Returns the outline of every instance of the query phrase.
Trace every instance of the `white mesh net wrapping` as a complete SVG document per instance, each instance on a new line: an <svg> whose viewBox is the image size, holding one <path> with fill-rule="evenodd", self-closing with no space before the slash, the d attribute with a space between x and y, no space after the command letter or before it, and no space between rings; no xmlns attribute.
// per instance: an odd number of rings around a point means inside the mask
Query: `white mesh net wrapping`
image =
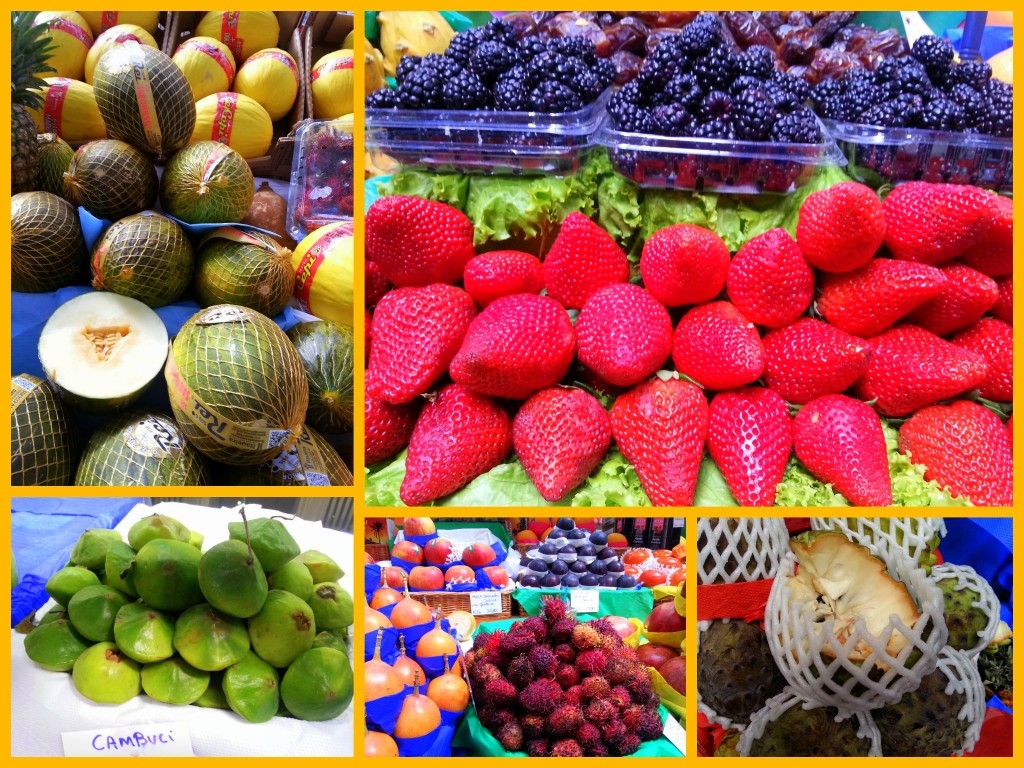
<svg viewBox="0 0 1024 768"><path fill-rule="evenodd" d="M783 556L789 551L788 543L789 537L784 520L779 518L700 518L697 525L698 537L698 552L697 575L698 584L718 584L760 580L773 577Z"/></svg>
<svg viewBox="0 0 1024 768"><path fill-rule="evenodd" d="M989 645L996 633L1000 619L1000 603L991 585L970 566L945 563L931 569L931 578L938 584L944 581L953 581L955 591L972 590L979 597L970 604L988 618L983 630L979 632L978 642L972 647L963 650L970 656L975 657Z"/></svg>
<svg viewBox="0 0 1024 768"><path fill-rule="evenodd" d="M841 710L862 711L898 701L904 693L917 687L923 677L936 667L939 651L946 643L947 631L943 616L943 599L939 589L923 570L914 566L904 555L888 570L891 576L906 586L921 615L910 628L894 614L878 635L872 635L859 615L849 625L815 615L816 602L797 599L791 588L789 577L795 573L796 557L791 552L783 560L769 596L765 616L765 627L771 652L785 678L798 694L818 704L835 706ZM887 649L891 641L894 649L903 644L893 655ZM836 635L837 628L846 634L842 641Z"/></svg>
<svg viewBox="0 0 1024 768"><path fill-rule="evenodd" d="M763 708L752 716L750 725L742 732L736 750L743 756L749 756L753 745L763 736L768 725L776 721L791 708L799 706L807 710L818 708L818 704L803 698L789 687L780 694L768 700ZM836 723L852 717L856 719L858 737L868 741L868 756L881 756L880 737L879 732L868 714L864 712L847 712L839 711L835 717Z"/></svg>
<svg viewBox="0 0 1024 768"><path fill-rule="evenodd" d="M921 558L928 555L935 543L933 540L937 534L939 538L945 536L946 530L943 518L927 518L923 517L909 518L831 518L811 517L810 522L813 530L839 530L853 540L872 549L889 563L888 551L894 548L902 551L915 563L921 563Z"/></svg>

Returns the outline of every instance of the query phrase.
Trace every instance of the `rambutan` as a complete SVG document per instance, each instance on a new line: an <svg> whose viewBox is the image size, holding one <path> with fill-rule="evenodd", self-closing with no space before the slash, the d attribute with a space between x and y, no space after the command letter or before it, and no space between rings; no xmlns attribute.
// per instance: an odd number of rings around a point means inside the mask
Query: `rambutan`
<svg viewBox="0 0 1024 768"><path fill-rule="evenodd" d="M639 726L640 719L648 710L637 704L631 704L624 709L620 716L622 721L629 731L636 731Z"/></svg>
<svg viewBox="0 0 1024 768"><path fill-rule="evenodd" d="M519 695L519 700L524 709L530 712L545 715L549 714L557 708L563 699L563 690L554 680L543 678L531 682Z"/></svg>
<svg viewBox="0 0 1024 768"><path fill-rule="evenodd" d="M547 719L547 728L550 733L554 735L561 735L565 736L574 734L579 727L584 721L582 709L578 707L570 706L564 704L552 712Z"/></svg>
<svg viewBox="0 0 1024 768"><path fill-rule="evenodd" d="M610 693L610 687L608 682L603 676L597 675L591 675L583 680L581 684L584 696L588 699L604 698Z"/></svg>
<svg viewBox="0 0 1024 768"><path fill-rule="evenodd" d="M657 713L649 710L644 710L638 721L637 726L630 730L635 733L643 741L649 741L659 738L663 732L663 727L660 718Z"/></svg>
<svg viewBox="0 0 1024 768"><path fill-rule="evenodd" d="M567 664L561 664L558 668L555 675L555 679L565 690L580 682L580 673L574 666Z"/></svg>
<svg viewBox="0 0 1024 768"><path fill-rule="evenodd" d="M474 666L471 675L472 680L481 684L485 684L490 681L502 677L501 671L493 664L489 662L481 662Z"/></svg>
<svg viewBox="0 0 1024 768"><path fill-rule="evenodd" d="M597 741L592 748L585 749L586 756L597 757L607 757L609 754L609 750L603 741Z"/></svg>
<svg viewBox="0 0 1024 768"><path fill-rule="evenodd" d="M550 648L542 645L536 645L529 650L528 657L533 666L536 677L543 677L550 678L554 676L557 671L559 662Z"/></svg>
<svg viewBox="0 0 1024 768"><path fill-rule="evenodd" d="M507 675L509 681L519 690L524 689L535 677L533 666L530 662L528 656L524 653L512 659L508 666Z"/></svg>
<svg viewBox="0 0 1024 768"><path fill-rule="evenodd" d="M520 719L520 723L526 736L535 738L542 736L546 733L546 718L542 715L533 713L524 715Z"/></svg>
<svg viewBox="0 0 1024 768"><path fill-rule="evenodd" d="M631 704L631 696L628 690L620 684L612 688L608 696L609 700L620 712Z"/></svg>
<svg viewBox="0 0 1024 768"><path fill-rule="evenodd" d="M600 729L594 724L585 720L579 727L576 733L575 737L584 750L590 753L595 749L603 746L602 738Z"/></svg>
<svg viewBox="0 0 1024 768"><path fill-rule="evenodd" d="M486 702L496 706L506 706L514 702L518 694L516 687L506 679L502 678L497 678L486 683L484 690L484 697Z"/></svg>
<svg viewBox="0 0 1024 768"><path fill-rule="evenodd" d="M564 695L564 702L569 705L581 706L586 701L581 684L577 684L566 689Z"/></svg>
<svg viewBox="0 0 1024 768"><path fill-rule="evenodd" d="M572 633L578 623L574 618L565 617L552 624L549 623L549 631L548 636L552 643L568 642L571 637Z"/></svg>
<svg viewBox="0 0 1024 768"><path fill-rule="evenodd" d="M548 631L547 625L543 619L539 616L532 616L514 626L522 626L524 631L530 632L538 643L542 642L546 639Z"/></svg>
<svg viewBox="0 0 1024 768"><path fill-rule="evenodd" d="M473 642L472 651L478 652L479 651L485 651L488 644L492 638L494 633L488 633L480 632L475 635Z"/></svg>
<svg viewBox="0 0 1024 768"><path fill-rule="evenodd" d="M594 724L601 725L608 722L617 717L618 713L614 706L609 702L603 699L593 699L587 706L585 710L585 717Z"/></svg>
<svg viewBox="0 0 1024 768"><path fill-rule="evenodd" d="M624 684L632 677L636 676L639 671L631 662L619 656L613 654L607 658L604 674L612 685ZM649 677L649 673L644 668L643 674Z"/></svg>
<svg viewBox="0 0 1024 768"><path fill-rule="evenodd" d="M556 657L563 663L572 663L576 657L576 650L570 643L560 643L555 645L553 651Z"/></svg>
<svg viewBox="0 0 1024 768"><path fill-rule="evenodd" d="M592 649L581 652L577 657L575 662L577 667L583 672L589 674L599 674L603 672L607 662L607 656L600 650L596 649Z"/></svg>
<svg viewBox="0 0 1024 768"><path fill-rule="evenodd" d="M482 724L489 728L493 733L497 733L505 725L516 720L514 712L507 708L495 706L483 706L478 711L478 716Z"/></svg>
<svg viewBox="0 0 1024 768"><path fill-rule="evenodd" d="M499 644L499 649L501 653L510 658L514 658L519 655L527 653L532 648L536 646L536 641L532 633L525 631L509 632L503 637Z"/></svg>
<svg viewBox="0 0 1024 768"><path fill-rule="evenodd" d="M531 757L547 757L550 752L550 741L546 738L535 738L527 741L526 746L527 754Z"/></svg>
<svg viewBox="0 0 1024 768"><path fill-rule="evenodd" d="M577 624L573 629L571 635L571 643L578 649L583 650L596 648L601 645L601 635L589 624Z"/></svg>
<svg viewBox="0 0 1024 768"><path fill-rule="evenodd" d="M600 728L603 740L608 744L613 745L618 744L629 731L620 719L614 719L603 724Z"/></svg>
<svg viewBox="0 0 1024 768"><path fill-rule="evenodd" d="M502 726L497 735L499 742L505 750L511 752L519 751L523 748L524 738L523 731L519 723L514 720Z"/></svg>
<svg viewBox="0 0 1024 768"><path fill-rule="evenodd" d="M591 627L600 634L606 636L616 638L621 642L621 638L612 624L605 619L601 618L589 620L586 624Z"/></svg>
<svg viewBox="0 0 1024 768"><path fill-rule="evenodd" d="M634 702L642 704L649 698L652 692L652 686L649 669L645 667L636 670L635 674L628 678L622 683L630 693Z"/></svg>
<svg viewBox="0 0 1024 768"><path fill-rule="evenodd" d="M555 742L551 745L550 754L551 757L583 757L583 751L579 744L575 739L563 739Z"/></svg>
<svg viewBox="0 0 1024 768"><path fill-rule="evenodd" d="M486 633L487 641L485 645L485 650L488 655L497 655L499 652L500 645L507 633L502 630L497 630L493 632Z"/></svg>
<svg viewBox="0 0 1024 768"><path fill-rule="evenodd" d="M542 600L541 616L550 628L559 621L567 617L569 608L568 604L559 598L554 596L544 596Z"/></svg>
<svg viewBox="0 0 1024 768"><path fill-rule="evenodd" d="M634 733L627 732L620 742L611 746L616 754L622 756L633 754L640 748L641 742L640 738Z"/></svg>

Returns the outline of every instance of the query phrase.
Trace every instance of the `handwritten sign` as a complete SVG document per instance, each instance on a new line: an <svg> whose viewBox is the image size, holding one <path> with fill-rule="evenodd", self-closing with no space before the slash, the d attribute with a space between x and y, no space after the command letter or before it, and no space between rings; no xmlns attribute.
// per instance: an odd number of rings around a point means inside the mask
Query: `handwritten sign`
<svg viewBox="0 0 1024 768"><path fill-rule="evenodd" d="M599 600L600 594L598 590L570 590L570 606L579 614L595 614L599 612Z"/></svg>
<svg viewBox="0 0 1024 768"><path fill-rule="evenodd" d="M501 593L496 590L492 591L479 591L470 593L470 611L473 616L500 614L502 611L502 606Z"/></svg>
<svg viewBox="0 0 1024 768"><path fill-rule="evenodd" d="M120 757L159 756L194 756L187 722L179 722L108 728L71 732L61 734L65 756Z"/></svg>
<svg viewBox="0 0 1024 768"><path fill-rule="evenodd" d="M685 730L677 720L673 716L669 715L666 720L664 728L664 735L685 757L686 753L686 734Z"/></svg>

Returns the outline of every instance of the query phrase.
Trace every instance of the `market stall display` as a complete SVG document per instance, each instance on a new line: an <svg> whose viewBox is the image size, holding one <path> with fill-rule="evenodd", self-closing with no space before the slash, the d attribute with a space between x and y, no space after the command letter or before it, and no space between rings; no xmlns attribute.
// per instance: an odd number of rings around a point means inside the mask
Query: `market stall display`
<svg viewBox="0 0 1024 768"><path fill-rule="evenodd" d="M15 483L163 485L180 483L351 485L353 358L351 205L315 222L303 213L301 227L288 227L288 199L296 206L311 183L324 195L320 178L351 176L351 116L339 123L317 122L317 146L304 146L302 177L289 186L295 132L305 125L311 71L306 48L337 43L331 36L351 30L351 13L231 12L158 12L143 26L117 23L118 12L103 14L96 44L88 23L77 12L13 14L15 112L31 119L12 125L12 233L13 345L12 479ZM169 356L167 340L199 325L204 347L195 362ZM148 353L144 368L165 371L141 384L125 376ZM230 396L220 399L200 379L228 375ZM148 314L113 305L122 296L148 306ZM272 379L283 403L269 403L263 394ZM333 361L327 370L312 368L318 358ZM53 455L44 450L50 443L63 447ZM295 344L303 338L302 363ZM54 69L61 78L43 82ZM330 239L323 224L335 223Z"/></svg>

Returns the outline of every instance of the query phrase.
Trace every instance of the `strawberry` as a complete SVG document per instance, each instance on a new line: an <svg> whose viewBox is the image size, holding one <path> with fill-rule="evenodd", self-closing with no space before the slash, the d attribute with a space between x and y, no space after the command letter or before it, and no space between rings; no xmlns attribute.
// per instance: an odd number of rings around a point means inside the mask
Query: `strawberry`
<svg viewBox="0 0 1024 768"><path fill-rule="evenodd" d="M617 386L628 387L640 382L658 370L667 359L672 349L672 323L667 310L642 287L630 284L616 284L599 289L585 303L575 323L579 361L606 381Z"/></svg>
<svg viewBox="0 0 1024 768"><path fill-rule="evenodd" d="M611 409L612 434L620 450L636 470L644 490L654 506L688 506L692 504L708 426L708 412L706 399L699 387L691 382L673 378L666 380L654 378L621 395Z"/></svg>
<svg viewBox="0 0 1024 768"><path fill-rule="evenodd" d="M813 266L827 272L848 272L866 264L881 247L886 231L886 219L880 199L871 188L857 182L844 182L809 194L800 207L796 231L796 240L806 260Z"/></svg>
<svg viewBox="0 0 1024 768"><path fill-rule="evenodd" d="M604 458L611 441L610 419L605 409L596 398L581 389L557 387L538 391L520 407L512 422L513 447L526 473L546 501L557 502L582 483Z"/></svg>
<svg viewBox="0 0 1024 768"><path fill-rule="evenodd" d="M879 333L921 304L937 296L947 281L941 269L929 265L892 259L873 259L865 265L853 271L837 275L826 275L821 284L821 292L817 301L817 309L828 322L851 334L864 337Z"/></svg>
<svg viewBox="0 0 1024 768"><path fill-rule="evenodd" d="M887 448L879 416L865 403L845 395L833 394L814 399L801 408L794 419L794 447L797 458L816 479L830 484L852 504L860 506L887 506L892 504L892 492L888 466Z"/></svg>
<svg viewBox="0 0 1024 768"><path fill-rule="evenodd" d="M992 225L982 233L974 244L958 258L963 263L991 277L1003 277L1013 274L1013 200L1007 197L995 196L996 213Z"/></svg>
<svg viewBox="0 0 1024 768"><path fill-rule="evenodd" d="M505 398L522 400L538 390L553 386L566 374L573 360L575 348L575 333L568 313L558 302L549 297L530 294L516 294L498 298L481 311L469 326L462 344L450 365L450 373L453 380L477 392Z"/></svg>
<svg viewBox="0 0 1024 768"><path fill-rule="evenodd" d="M906 317L907 321L920 326L941 337L971 325L991 309L999 298L999 288L995 281L982 273L961 264L952 264L941 268L947 282L938 295L921 305Z"/></svg>
<svg viewBox="0 0 1024 768"><path fill-rule="evenodd" d="M794 323L810 304L814 296L814 274L796 243L786 230L777 227L747 241L734 256L728 268L726 286L729 297L740 312L757 325L778 328Z"/></svg>
<svg viewBox="0 0 1024 768"><path fill-rule="evenodd" d="M531 254L513 250L499 250L477 255L466 264L463 280L464 288L482 309L498 297L518 293L539 293L544 287L544 278L543 267L539 259Z"/></svg>
<svg viewBox="0 0 1024 768"><path fill-rule="evenodd" d="M802 318L790 326L769 332L763 339L765 354L764 380L767 386L777 392L789 403L803 404L823 395L840 393L854 383L867 367L868 344L862 339L851 335L824 322L810 318Z"/></svg>
<svg viewBox="0 0 1024 768"><path fill-rule="evenodd" d="M1010 276L997 281L999 292L999 298L990 310L993 316L1011 325L1013 324L1013 278Z"/></svg>
<svg viewBox="0 0 1024 768"><path fill-rule="evenodd" d="M572 212L565 217L555 240L543 263L545 284L549 296L558 301L566 308L580 309L586 301L597 289L613 283L626 283L629 277L629 267L626 254L606 231L582 213Z"/></svg>
<svg viewBox="0 0 1024 768"><path fill-rule="evenodd" d="M368 365L369 361L372 339L372 312L368 309L364 309L364 367Z"/></svg>
<svg viewBox="0 0 1024 768"><path fill-rule="evenodd" d="M952 343L978 353L986 360L986 375L978 388L980 396L993 401L1011 403L1013 398L1013 372L1012 367L1013 345L1013 328L1009 324L993 318L983 318L968 329L959 333L951 339Z"/></svg>
<svg viewBox="0 0 1024 768"><path fill-rule="evenodd" d="M936 265L953 259L970 250L992 224L997 212L997 206L994 195L974 186L924 182L920 181L901 185L888 194L884 202L886 227L885 242L894 257Z"/></svg>
<svg viewBox="0 0 1024 768"><path fill-rule="evenodd" d="M459 348L476 312L475 304L466 292L454 286L439 283L428 286L398 288L391 291L378 302L373 317L373 342L367 374L366 391L373 396L395 403L407 402L426 392L446 370Z"/></svg>
<svg viewBox="0 0 1024 768"><path fill-rule="evenodd" d="M416 422L422 400L418 399L411 402L395 405L365 393L364 400L364 422L365 426L364 455L366 466L391 458L407 445Z"/></svg>
<svg viewBox="0 0 1024 768"><path fill-rule="evenodd" d="M729 302L717 301L691 308L681 319L675 331L672 354L676 369L709 390L731 389L751 383L760 377L764 368L764 349L756 327Z"/></svg>
<svg viewBox="0 0 1024 768"><path fill-rule="evenodd" d="M720 236L709 230L692 224L676 224L657 230L644 242L639 267L644 285L651 294L665 306L670 307L704 303L716 297L724 286L730 259L729 250Z"/></svg>
<svg viewBox="0 0 1024 768"><path fill-rule="evenodd" d="M400 498L409 506L425 504L454 492L502 462L510 453L512 446L511 419L503 406L490 397L476 393L458 384L451 384L441 389L435 398L424 406L410 439L406 463L406 472L400 488Z"/></svg>
<svg viewBox="0 0 1024 768"><path fill-rule="evenodd" d="M390 290L394 287L382 273L379 266L375 262L367 260L364 264L364 303L366 307L372 307Z"/></svg>
<svg viewBox="0 0 1024 768"><path fill-rule="evenodd" d="M782 479L793 447L792 421L784 400L772 390L758 387L749 387L717 394L710 403L707 445L711 456L721 472L734 497L743 506L773 506L777 487Z"/></svg>
<svg viewBox="0 0 1024 768"><path fill-rule="evenodd" d="M473 224L464 213L447 204L412 196L394 195L381 198L374 202L366 213L364 226L366 259L377 263L383 276L396 286L425 286L434 283L454 284L461 280L466 263L475 255Z"/></svg>
<svg viewBox="0 0 1024 768"><path fill-rule="evenodd" d="M925 480L933 480L956 496L965 496L975 505L1012 506L1012 431L990 410L974 402L959 400L949 405L935 405L922 409L903 424L899 434L899 450L910 457L912 462L925 466Z"/></svg>
<svg viewBox="0 0 1024 768"><path fill-rule="evenodd" d="M913 325L899 325L867 340L871 352L866 370L855 386L856 395L866 401L875 400L875 407L881 415L889 417L905 416L937 401L953 397L978 386L986 377L986 362L980 354L946 341L924 329Z"/></svg>

